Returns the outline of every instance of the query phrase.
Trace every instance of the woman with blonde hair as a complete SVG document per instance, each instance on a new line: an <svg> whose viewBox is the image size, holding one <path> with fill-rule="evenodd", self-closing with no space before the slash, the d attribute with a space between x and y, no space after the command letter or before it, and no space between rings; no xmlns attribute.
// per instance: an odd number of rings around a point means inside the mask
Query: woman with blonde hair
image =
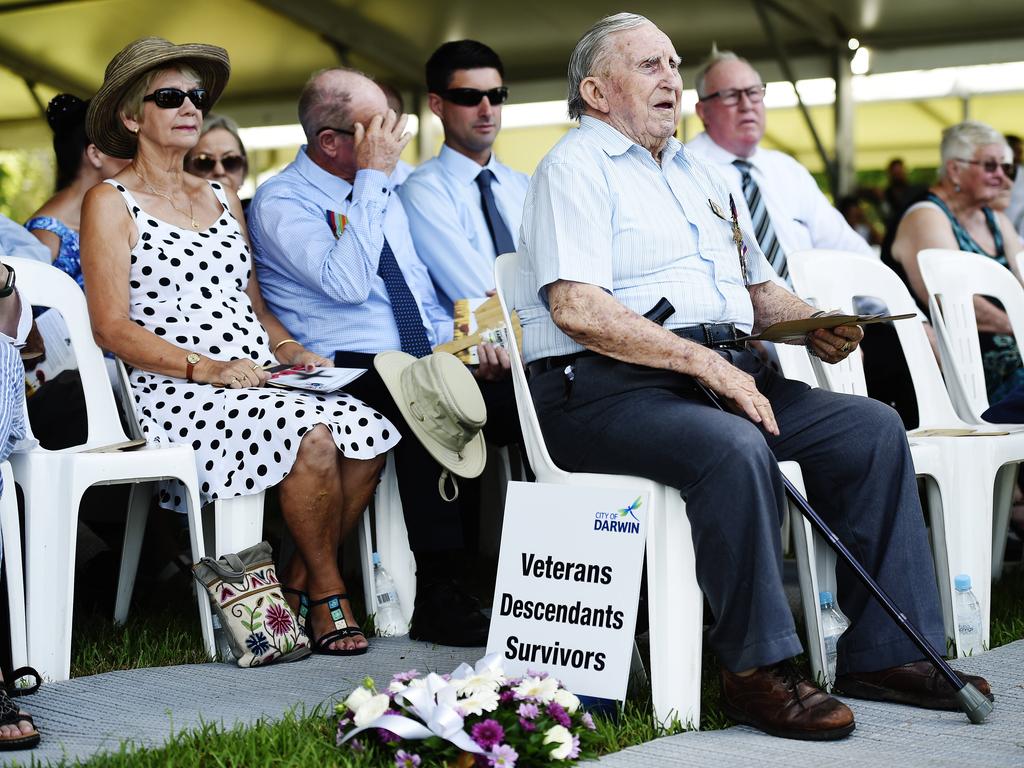
<svg viewBox="0 0 1024 768"><path fill-rule="evenodd" d="M190 444L196 452L202 502L254 493L278 485L283 516L298 550L282 571L281 581L300 597L296 603L316 652L342 656L366 651L366 639L356 625L337 564L338 547L372 495L386 452L400 437L388 420L348 394L315 395L262 387L268 382L267 367L276 363L324 366L333 364L298 344L264 304L253 269L244 219L235 191L183 172L183 160L198 141L203 118L225 88L231 66L222 48L198 44L175 45L160 38L144 38L128 45L108 64L103 85L90 106L86 125L97 146L112 156L132 159L128 167L87 194L83 215L82 256L90 314L96 339L130 366L136 416L148 440ZM183 496L166 487L161 494L161 504L183 510Z"/></svg>

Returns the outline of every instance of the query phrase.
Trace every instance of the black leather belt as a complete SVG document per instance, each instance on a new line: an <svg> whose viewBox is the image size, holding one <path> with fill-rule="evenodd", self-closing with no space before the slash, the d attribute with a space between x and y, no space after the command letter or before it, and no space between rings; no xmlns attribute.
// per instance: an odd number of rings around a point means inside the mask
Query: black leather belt
<svg viewBox="0 0 1024 768"><path fill-rule="evenodd" d="M674 334L710 348L731 348L740 349L744 348L744 342L736 340L740 335L733 323L705 323L671 330ZM588 350L577 353L538 359L528 364L527 369L532 377L553 369L563 370L567 366L574 364L576 360L585 357L594 356L598 354Z"/></svg>

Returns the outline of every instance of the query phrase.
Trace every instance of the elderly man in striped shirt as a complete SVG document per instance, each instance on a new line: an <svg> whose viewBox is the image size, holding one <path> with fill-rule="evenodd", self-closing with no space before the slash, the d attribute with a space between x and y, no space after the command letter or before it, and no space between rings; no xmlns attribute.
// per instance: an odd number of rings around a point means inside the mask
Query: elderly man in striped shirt
<svg viewBox="0 0 1024 768"><path fill-rule="evenodd" d="M937 591L904 428L893 410L873 400L824 392L778 376L734 338L778 321L809 317L815 310L772 280L774 272L753 238L739 231L725 182L713 167L689 153L674 137L682 88L678 57L668 37L641 15L618 14L599 21L579 41L569 63L569 112L581 122L544 158L533 177L523 218L521 252L524 265L515 288L534 398L551 457L567 470L641 475L679 489L685 498L696 550L697 576L715 617L707 635L722 664L723 705L731 717L778 736L818 740L842 738L854 730L853 712L803 679L787 660L801 650L783 589L779 529L785 501L777 460L799 460L812 503L935 646L946 647ZM838 684L850 695L956 709L955 698L848 570L838 570L839 599L852 624L839 643ZM809 335L808 346L826 362L839 362L857 347L863 332L852 325ZM672 306L663 326L643 316L664 297ZM712 409L697 384L715 392L734 412Z"/></svg>

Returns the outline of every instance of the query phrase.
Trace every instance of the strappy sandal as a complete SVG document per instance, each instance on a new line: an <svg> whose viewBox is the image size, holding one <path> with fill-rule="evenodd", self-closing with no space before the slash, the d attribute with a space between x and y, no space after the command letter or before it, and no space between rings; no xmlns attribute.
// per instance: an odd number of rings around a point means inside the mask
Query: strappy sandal
<svg viewBox="0 0 1024 768"><path fill-rule="evenodd" d="M341 607L341 601L350 599L347 594L334 594L319 600L311 600L308 604L309 608L320 605L326 604L330 612L335 629L327 632L313 641L313 653L325 655L340 656L351 656L364 654L368 650L368 646L352 649L333 649L329 647L331 643L341 640L352 638L365 638L364 634L358 627L348 625ZM308 634L311 630L311 623L307 631Z"/></svg>
<svg viewBox="0 0 1024 768"><path fill-rule="evenodd" d="M22 667L6 675L3 685L0 689L0 726L9 725L16 725L21 722L28 722L34 729L32 733L8 738L0 738L0 751L21 750L35 748L40 742L40 734L36 729L31 715L19 712L19 708L11 698L34 693L40 686L41 678L37 671L30 667ZM31 676L36 680L34 685L27 688L18 688L14 684L19 678Z"/></svg>
<svg viewBox="0 0 1024 768"><path fill-rule="evenodd" d="M282 586L281 591L285 594L293 594L298 596L299 600L299 607L296 616L298 625L302 632L309 636L307 628L308 615L310 606L308 594L304 591L288 587Z"/></svg>

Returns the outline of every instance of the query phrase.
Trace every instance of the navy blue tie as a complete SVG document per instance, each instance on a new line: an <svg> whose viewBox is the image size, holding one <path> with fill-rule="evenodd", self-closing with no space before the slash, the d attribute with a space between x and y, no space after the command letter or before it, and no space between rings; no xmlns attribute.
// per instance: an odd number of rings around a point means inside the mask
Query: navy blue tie
<svg viewBox="0 0 1024 768"><path fill-rule="evenodd" d="M496 255L515 252L516 246L509 232L508 228L497 207L491 187L494 175L490 169L483 169L476 178L476 182L480 190L482 208L495 249Z"/></svg>
<svg viewBox="0 0 1024 768"><path fill-rule="evenodd" d="M397 262L390 245L385 237L379 261L378 274L382 279L386 288L397 327L402 351L419 358L427 356L432 352L420 312L412 293Z"/></svg>

